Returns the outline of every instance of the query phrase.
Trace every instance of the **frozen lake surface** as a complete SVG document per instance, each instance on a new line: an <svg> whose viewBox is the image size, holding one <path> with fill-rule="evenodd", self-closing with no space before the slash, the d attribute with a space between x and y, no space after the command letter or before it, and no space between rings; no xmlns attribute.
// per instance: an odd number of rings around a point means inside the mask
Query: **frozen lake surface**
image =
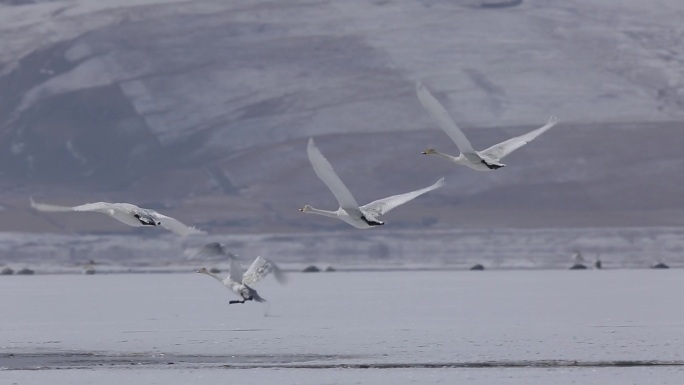
<svg viewBox="0 0 684 385"><path fill-rule="evenodd" d="M390 383L559 384L679 384L684 373L684 309L681 305L684 270L641 270L565 271L401 272L290 274L290 283L282 288L269 278L256 288L268 301L268 309L260 304L227 305L233 295L214 280L197 274L117 275L57 275L0 277L3 299L0 320L0 384L120 384L255 383L304 384Z"/></svg>

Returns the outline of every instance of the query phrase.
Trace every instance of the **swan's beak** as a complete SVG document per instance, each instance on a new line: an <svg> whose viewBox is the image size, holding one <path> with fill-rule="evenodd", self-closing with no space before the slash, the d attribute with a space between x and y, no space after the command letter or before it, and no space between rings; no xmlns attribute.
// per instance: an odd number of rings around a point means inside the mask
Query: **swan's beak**
<svg viewBox="0 0 684 385"><path fill-rule="evenodd" d="M304 209L303 208L299 208L298 211L303 212L304 212Z"/></svg>
<svg viewBox="0 0 684 385"><path fill-rule="evenodd" d="M426 155L427 155L427 152L426 151L422 151L421 154Z"/></svg>

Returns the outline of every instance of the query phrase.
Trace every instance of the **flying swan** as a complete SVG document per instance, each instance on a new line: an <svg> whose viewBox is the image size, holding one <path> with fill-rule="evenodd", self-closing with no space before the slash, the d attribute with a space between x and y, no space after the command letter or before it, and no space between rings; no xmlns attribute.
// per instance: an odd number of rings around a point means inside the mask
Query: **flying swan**
<svg viewBox="0 0 684 385"><path fill-rule="evenodd" d="M279 283L286 283L286 277L277 265L268 259L258 256L254 261L247 271L243 274L241 266L235 255L226 251L224 245L217 243L210 243L203 246L190 254L196 257L199 256L227 256L230 261L230 269L229 276L224 279L210 272L204 266L195 272L205 274L216 279L236 294L242 300L231 300L228 304L234 304L239 303L243 304L247 301L266 302L264 298L260 297L256 290L251 287L272 272Z"/></svg>
<svg viewBox="0 0 684 385"><path fill-rule="evenodd" d="M89 203L72 207L37 203L30 197L30 203L31 207L39 211L46 212L97 212L109 215L113 218L130 226L136 227L145 226L151 226L155 227L160 226L172 232L182 236L194 234L205 234L205 232L193 227L187 226L175 219L159 213L153 210L141 208L132 204L126 203L109 203L105 202Z"/></svg>
<svg viewBox="0 0 684 385"><path fill-rule="evenodd" d="M317 214L333 218L337 218L359 229L366 229L385 224L376 218L388 212L394 208L408 202L421 195L443 186L444 178L439 179L434 185L418 190L374 201L363 206L359 206L355 199L336 173L329 162L316 147L314 142L311 138L308 143L307 154L316 174L328 187L336 198L340 206L337 211L320 210L307 205L300 209L301 212Z"/></svg>
<svg viewBox="0 0 684 385"><path fill-rule="evenodd" d="M416 87L417 96L421 104L429 113L438 125L451 139L457 146L461 153L456 157L442 153L430 147L421 153L427 155L434 154L458 164L467 166L475 170L482 171L495 170L506 166L500 161L504 157L533 140L557 124L559 120L553 115L545 125L526 134L512 138L481 151L474 150L469 140L457 126L443 106L427 89L421 82L417 82Z"/></svg>

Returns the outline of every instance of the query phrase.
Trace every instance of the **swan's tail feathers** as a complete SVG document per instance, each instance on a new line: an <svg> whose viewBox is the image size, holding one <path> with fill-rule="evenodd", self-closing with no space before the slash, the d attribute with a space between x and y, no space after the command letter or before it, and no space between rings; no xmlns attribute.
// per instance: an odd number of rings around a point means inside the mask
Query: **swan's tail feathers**
<svg viewBox="0 0 684 385"><path fill-rule="evenodd" d="M190 226L189 225L188 230L186 235L206 235L207 233L207 232L195 226Z"/></svg>
<svg viewBox="0 0 684 385"><path fill-rule="evenodd" d="M266 300L259 295L256 290L246 285L249 291L249 294L252 299L253 300L257 302L266 302Z"/></svg>
<svg viewBox="0 0 684 385"><path fill-rule="evenodd" d="M30 206L34 209L39 211L48 212L67 212L74 211L72 207L54 205L39 203L35 202L31 196L30 199Z"/></svg>

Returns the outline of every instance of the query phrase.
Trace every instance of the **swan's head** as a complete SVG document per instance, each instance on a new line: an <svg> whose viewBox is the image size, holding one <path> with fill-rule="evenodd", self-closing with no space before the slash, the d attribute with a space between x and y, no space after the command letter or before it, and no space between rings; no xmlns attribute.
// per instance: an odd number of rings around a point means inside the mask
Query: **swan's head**
<svg viewBox="0 0 684 385"><path fill-rule="evenodd" d="M201 268L196 271L196 273L209 274L209 271L204 267Z"/></svg>
<svg viewBox="0 0 684 385"><path fill-rule="evenodd" d="M305 205L304 207L299 209L299 211L305 213L310 212L312 207L309 205Z"/></svg>
<svg viewBox="0 0 684 385"><path fill-rule="evenodd" d="M437 153L435 149L429 148L421 152L421 154L428 155L432 154L436 154Z"/></svg>

